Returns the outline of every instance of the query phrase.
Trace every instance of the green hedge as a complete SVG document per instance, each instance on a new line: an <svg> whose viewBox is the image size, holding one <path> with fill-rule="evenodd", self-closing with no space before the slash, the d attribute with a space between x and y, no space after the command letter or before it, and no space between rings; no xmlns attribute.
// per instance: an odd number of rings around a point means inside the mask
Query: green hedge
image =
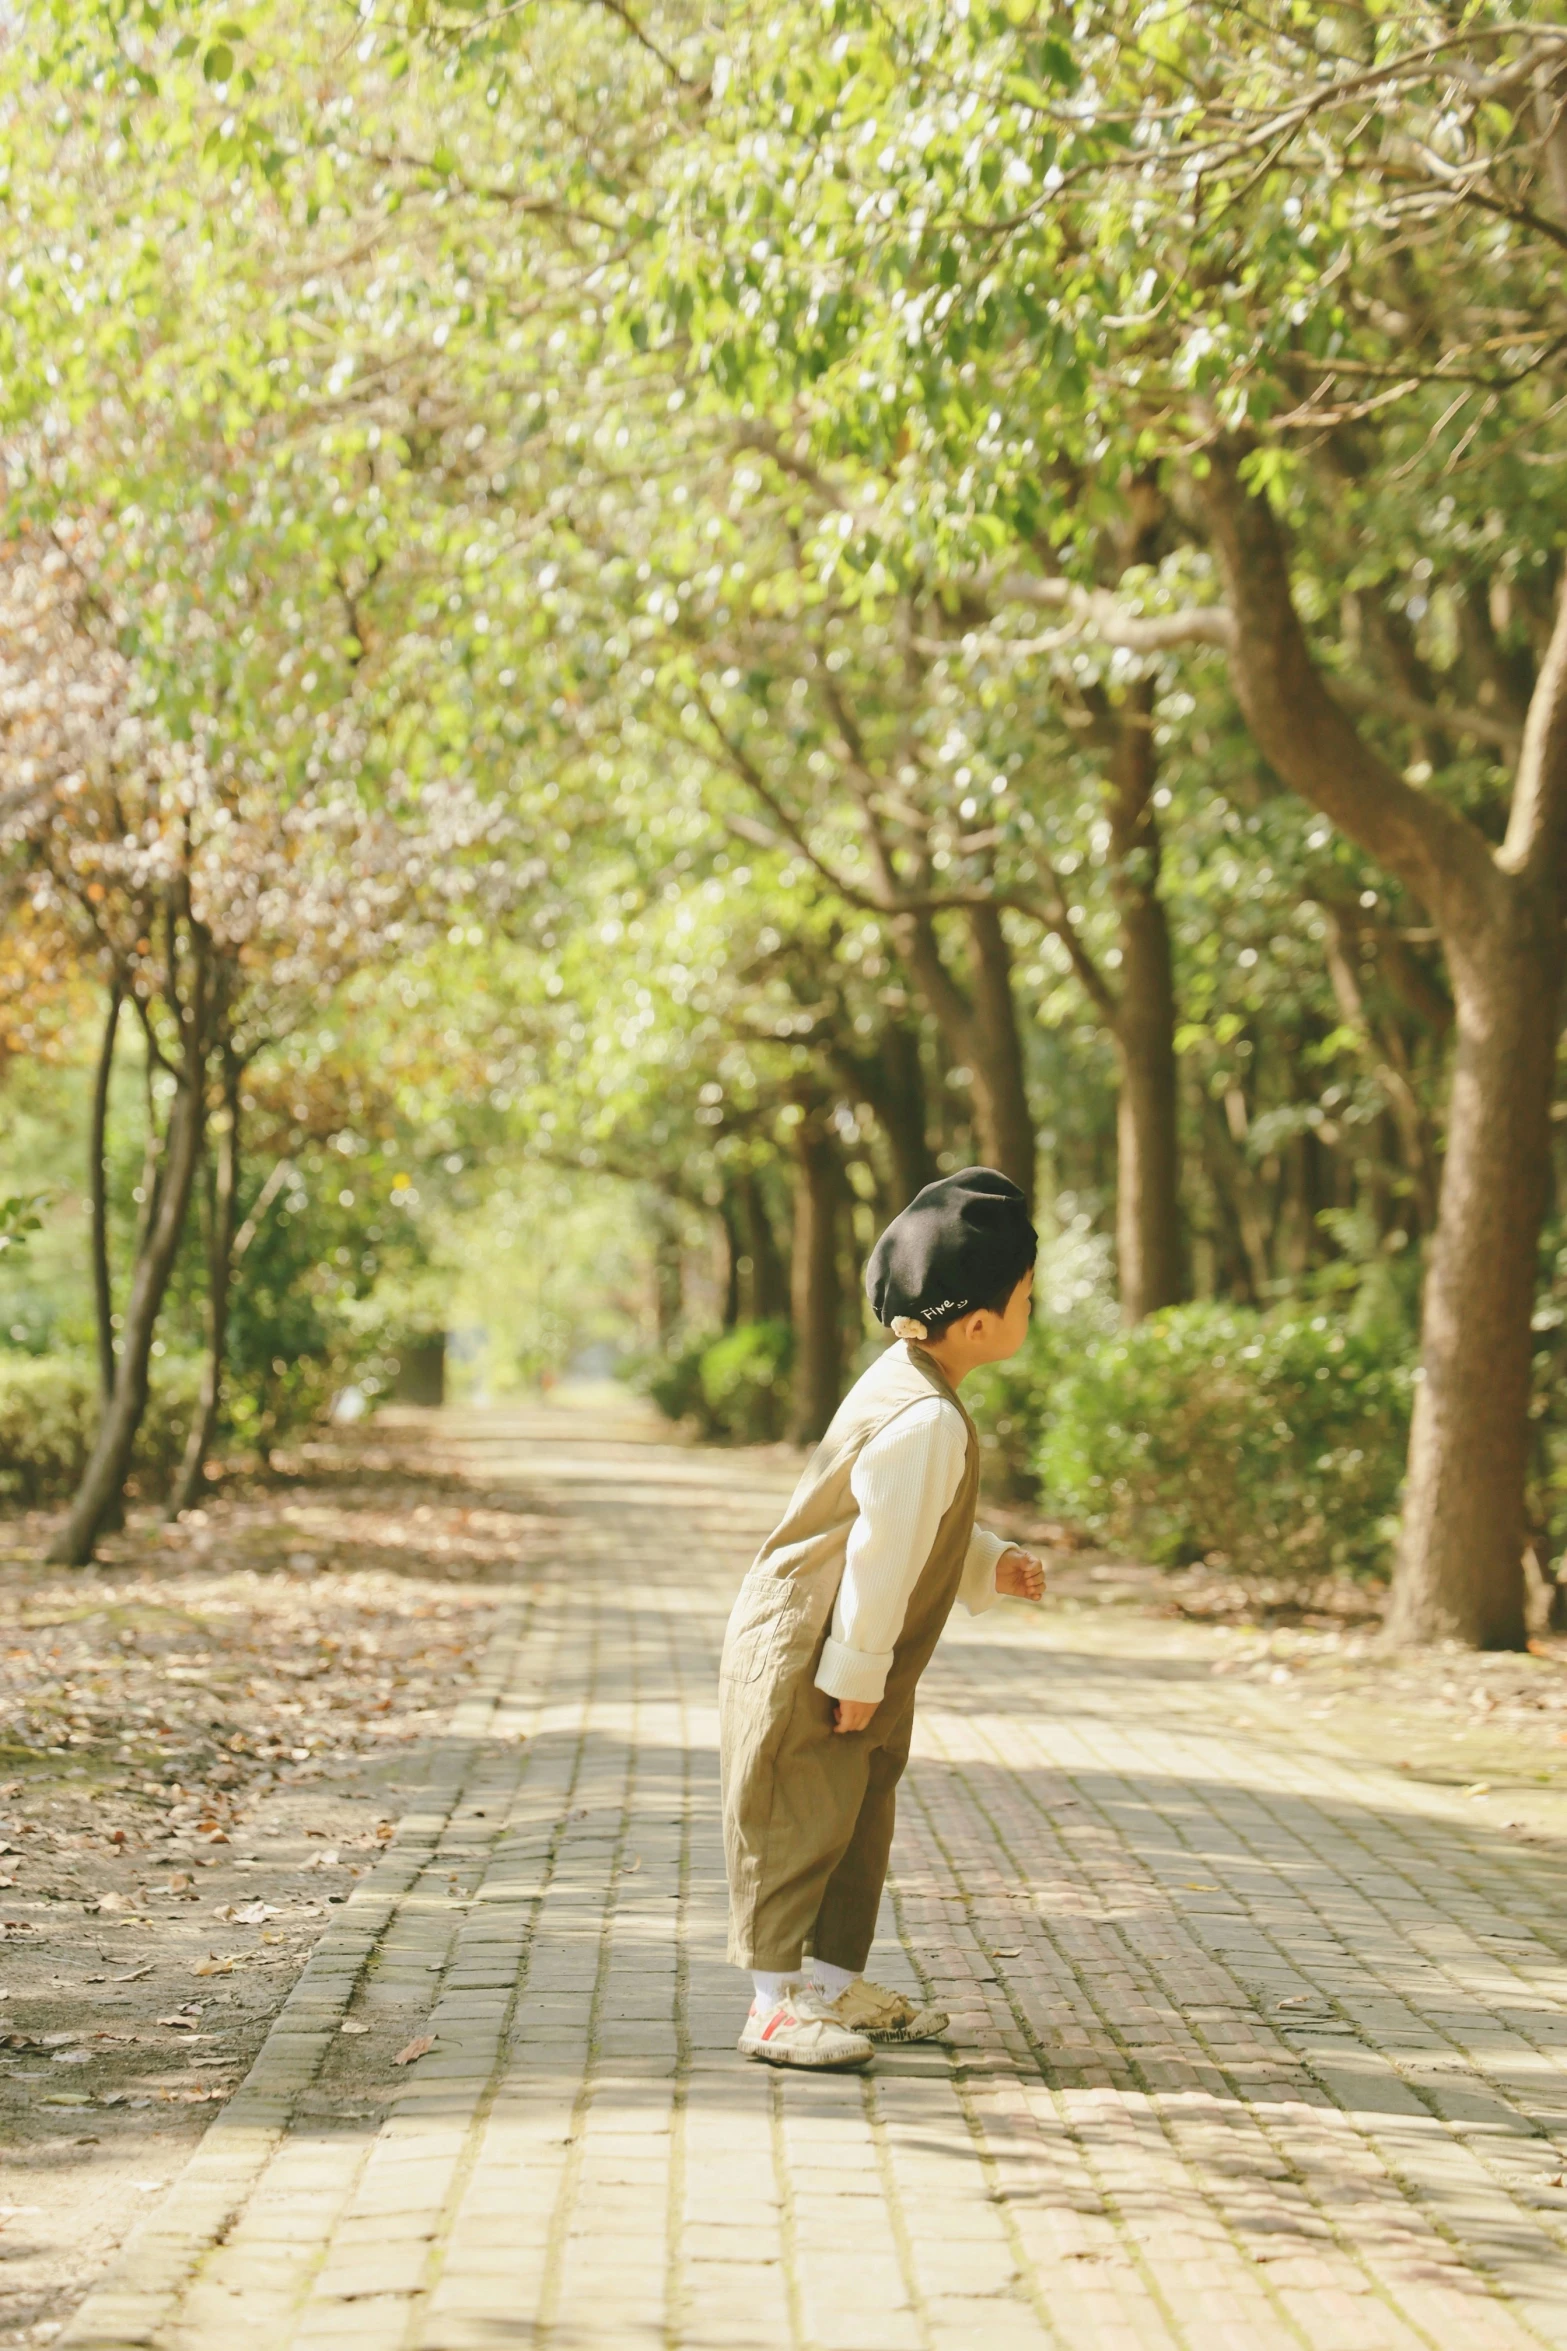
<svg viewBox="0 0 1567 2351"><path fill-rule="evenodd" d="M1362 1331L1330 1314L1281 1311L1266 1315L1212 1304L1162 1312L1136 1329L1101 1338L1051 1386L1041 1414L1034 1457L1040 1500L1051 1510L1082 1523L1111 1546L1171 1565L1214 1554L1240 1570L1302 1577L1334 1569L1364 1571L1384 1566L1400 1494L1414 1375L1400 1337Z"/></svg>
<svg viewBox="0 0 1567 2351"><path fill-rule="evenodd" d="M0 1352L0 1501L32 1508L68 1499L80 1480L98 1425L99 1403L96 1367L89 1359L59 1355L35 1357ZM139 1491L153 1496L166 1492L183 1451L199 1387L200 1361L178 1357L155 1364L148 1405L133 1458L132 1476Z"/></svg>
<svg viewBox="0 0 1567 2351"><path fill-rule="evenodd" d="M773 1320L744 1323L720 1336L696 1338L676 1355L655 1365L642 1384L664 1415L674 1421L691 1420L706 1439L739 1442L772 1442L783 1436L788 1425L793 1334L788 1322Z"/></svg>
<svg viewBox="0 0 1567 2351"><path fill-rule="evenodd" d="M1009 1499L1037 1499L1039 1492L1037 1455L1041 1433L1050 1418L1054 1393L1064 1378L1097 1346L1113 1337L1119 1328L1108 1239L1092 1230L1086 1216L1078 1216L1042 1244L1036 1266L1033 1316L1027 1341L1017 1357L980 1370L965 1383L964 1400L980 1433L985 1491Z"/></svg>

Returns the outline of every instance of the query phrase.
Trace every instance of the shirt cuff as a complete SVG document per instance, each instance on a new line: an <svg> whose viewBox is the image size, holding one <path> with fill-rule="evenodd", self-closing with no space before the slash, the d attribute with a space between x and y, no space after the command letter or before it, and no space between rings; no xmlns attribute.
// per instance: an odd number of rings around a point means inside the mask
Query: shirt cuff
<svg viewBox="0 0 1567 2351"><path fill-rule="evenodd" d="M815 1679L816 1686L835 1699L877 1703L882 1699L893 1653L866 1652L853 1648L828 1635Z"/></svg>
<svg viewBox="0 0 1567 2351"><path fill-rule="evenodd" d="M1012 1547L1011 1540L976 1526L967 1553L958 1596L968 1613L978 1615L993 1606L1000 1596L995 1585L996 1569L1003 1554Z"/></svg>

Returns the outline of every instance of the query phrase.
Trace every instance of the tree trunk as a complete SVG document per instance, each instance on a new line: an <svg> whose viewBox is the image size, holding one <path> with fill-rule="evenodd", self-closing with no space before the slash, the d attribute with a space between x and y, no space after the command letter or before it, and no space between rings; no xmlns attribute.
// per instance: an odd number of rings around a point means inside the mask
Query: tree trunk
<svg viewBox="0 0 1567 2351"><path fill-rule="evenodd" d="M982 1159L1016 1183L1032 1206L1036 1180L1036 1140L1027 1096L1023 1049L1011 983L1012 959L999 908L988 904L971 908L968 918L971 947L976 1129Z"/></svg>
<svg viewBox="0 0 1567 2351"><path fill-rule="evenodd" d="M926 1092L918 1036L914 1028L893 1022L882 1035L884 1089L875 1106L887 1140L893 1189L892 1214L897 1214L928 1184L936 1179L939 1169L927 1132Z"/></svg>
<svg viewBox="0 0 1567 2351"><path fill-rule="evenodd" d="M722 1311L722 1328L728 1332L738 1325L741 1315L741 1259L744 1253L733 1192L726 1186L719 1203L718 1212L724 1247L724 1301Z"/></svg>
<svg viewBox="0 0 1567 2351"><path fill-rule="evenodd" d="M1562 875L1567 853L1567 595L1559 591L1555 625L1529 708L1505 840L1499 851L1450 803L1418 791L1373 752L1327 693L1293 606L1284 542L1265 499L1247 493L1236 447L1218 443L1200 488L1228 584L1233 618L1231 672L1248 726L1281 777L1402 878L1433 914L1452 976L1458 1038L1445 1159L1425 1288L1421 1368L1389 1625L1393 1639L1515 1647L1525 1638L1523 1565L1532 1307L1549 1173L1549 1117L1562 977Z"/></svg>
<svg viewBox="0 0 1567 2351"><path fill-rule="evenodd" d="M1035 1139L1027 1101L1022 1049L1011 988L1011 957L997 908L986 906L971 909L969 919L973 988L972 998L954 978L945 961L931 916L909 916L900 926L900 944L917 989L942 1034L949 1057L970 1072L975 1148L980 1159L1013 1179L1032 1204L1035 1180Z"/></svg>
<svg viewBox="0 0 1567 2351"><path fill-rule="evenodd" d="M1117 1107L1117 1249L1122 1320L1131 1325L1182 1297L1178 1093L1174 1036L1176 1008L1172 949L1166 911L1159 894L1160 842L1152 800L1156 771L1152 728L1153 684L1150 679L1128 692L1120 729L1109 804L1113 887L1117 905L1121 963L1112 1026L1121 1071Z"/></svg>
<svg viewBox="0 0 1567 2351"><path fill-rule="evenodd" d="M106 1161L108 1102L123 994L118 976L111 984L109 1003L95 1075L91 1112L89 1159L90 1243L101 1401L106 1410L115 1385L116 1371L108 1231L108 1185Z"/></svg>
<svg viewBox="0 0 1567 2351"><path fill-rule="evenodd" d="M846 1082L871 1106L885 1138L890 1167L889 1215L897 1214L940 1172L927 1132L927 1098L919 1032L912 1020L891 1016L879 1034L874 1055L863 1058L844 1052L833 1057Z"/></svg>
<svg viewBox="0 0 1567 2351"><path fill-rule="evenodd" d="M179 1082L164 1141L157 1209L135 1265L126 1310L114 1390L67 1521L46 1555L53 1562L81 1566L91 1560L98 1534L120 1496L147 1399L149 1366L158 1317L177 1253L201 1146L204 1108L199 1068L193 1082L187 1075Z"/></svg>
<svg viewBox="0 0 1567 2351"><path fill-rule="evenodd" d="M663 1194L656 1194L651 1205L654 1228L653 1268L655 1319L658 1345L667 1350L674 1342L684 1315L683 1253L676 1208Z"/></svg>
<svg viewBox="0 0 1567 2351"><path fill-rule="evenodd" d="M787 1269L767 1206L760 1174L753 1168L743 1178L742 1193L747 1243L752 1266L750 1303L753 1316L760 1320L786 1320L790 1312L790 1287Z"/></svg>
<svg viewBox="0 0 1567 2351"><path fill-rule="evenodd" d="M795 1341L791 1435L796 1443L813 1442L823 1434L840 1400L842 1373L842 1304L837 1249L837 1212L843 1186L835 1148L819 1107L807 1106L793 1130L797 1169L791 1275L791 1299Z"/></svg>
<svg viewBox="0 0 1567 2351"><path fill-rule="evenodd" d="M240 1071L232 1061L225 1066L224 1089L225 1123L218 1135L208 1232L208 1313L207 1348L197 1409L166 1513L171 1521L191 1507L205 1484L205 1462L215 1434L221 1405L236 1227L239 1165Z"/></svg>
<svg viewBox="0 0 1567 2351"><path fill-rule="evenodd" d="M1421 1359L1389 1635L1407 1643L1452 1639L1483 1648L1520 1648L1526 1637L1524 1572L1533 1308L1539 1235L1549 1189L1550 1113L1555 1069L1562 957L1554 893L1500 883L1496 916L1475 953L1454 957L1457 1047L1446 1152L1424 1293Z"/></svg>

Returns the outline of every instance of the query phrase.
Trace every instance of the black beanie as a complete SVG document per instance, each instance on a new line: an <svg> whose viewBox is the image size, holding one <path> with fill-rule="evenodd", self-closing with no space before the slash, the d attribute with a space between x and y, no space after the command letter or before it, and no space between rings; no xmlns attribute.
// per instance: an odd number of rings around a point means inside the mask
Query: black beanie
<svg viewBox="0 0 1567 2351"><path fill-rule="evenodd" d="M939 1329L967 1312L995 1305L1000 1294L1013 1288L1033 1264L1038 1244L1023 1191L997 1170L976 1166L939 1179L924 1188L882 1233L869 1259L865 1276L868 1298L879 1321L888 1326L903 1318Z"/></svg>

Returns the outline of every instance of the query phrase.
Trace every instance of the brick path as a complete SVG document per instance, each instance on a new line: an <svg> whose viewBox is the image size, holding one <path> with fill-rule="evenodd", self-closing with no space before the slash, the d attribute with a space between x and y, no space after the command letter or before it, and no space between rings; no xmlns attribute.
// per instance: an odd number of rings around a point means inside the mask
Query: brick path
<svg viewBox="0 0 1567 2351"><path fill-rule="evenodd" d="M713 1676L726 1602L788 1476L769 1463L581 1435L475 1428L463 1457L480 1484L529 1488L570 1519L573 1556L526 1590L430 1762L426 1791L319 1949L244 2087L63 2340L74 2347L322 2351L632 2351L1154 2351L1397 2351L1567 2346L1567 1880L1554 1858L1502 1844L1448 1795L1274 1734L1228 1729L1229 1693L1189 1662L1105 1656L1089 1621L1007 1609L952 1629L927 1682L876 1970L949 2006L956 2045L885 2055L866 2080L777 2076L736 2058L741 1980L724 1966ZM421 2030L435 2049L399 2074L390 2055Z"/></svg>

